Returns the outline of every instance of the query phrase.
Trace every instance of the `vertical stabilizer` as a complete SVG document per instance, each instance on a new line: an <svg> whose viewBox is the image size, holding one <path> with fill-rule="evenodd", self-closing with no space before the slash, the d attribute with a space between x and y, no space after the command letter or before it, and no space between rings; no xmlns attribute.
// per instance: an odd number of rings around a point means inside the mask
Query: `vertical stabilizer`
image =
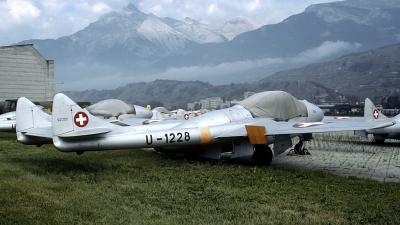
<svg viewBox="0 0 400 225"><path fill-rule="evenodd" d="M385 115L378 110L369 98L366 98L365 100L364 113L364 118L365 122L367 122L380 121L388 119Z"/></svg>
<svg viewBox="0 0 400 225"><path fill-rule="evenodd" d="M112 125L105 121L90 114L87 110L83 109L77 104L65 95L60 93L55 95L53 103L52 124L52 128L53 136L68 137L83 136L92 135L110 132Z"/></svg>
<svg viewBox="0 0 400 225"><path fill-rule="evenodd" d="M51 121L51 116L43 111L42 110L42 109L37 106L25 97L20 97L17 103L16 114L17 133L18 132L24 132L31 129L40 127L49 126Z"/></svg>

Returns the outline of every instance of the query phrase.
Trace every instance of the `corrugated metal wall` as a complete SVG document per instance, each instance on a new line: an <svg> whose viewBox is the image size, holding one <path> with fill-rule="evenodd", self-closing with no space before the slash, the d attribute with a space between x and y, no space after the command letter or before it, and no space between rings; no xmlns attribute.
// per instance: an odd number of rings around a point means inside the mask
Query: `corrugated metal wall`
<svg viewBox="0 0 400 225"><path fill-rule="evenodd" d="M31 45L19 45L17 46L8 46L0 47L0 101L4 101L6 99L17 99L20 97L25 97L33 101L52 101L54 96L54 60L47 60Z"/></svg>

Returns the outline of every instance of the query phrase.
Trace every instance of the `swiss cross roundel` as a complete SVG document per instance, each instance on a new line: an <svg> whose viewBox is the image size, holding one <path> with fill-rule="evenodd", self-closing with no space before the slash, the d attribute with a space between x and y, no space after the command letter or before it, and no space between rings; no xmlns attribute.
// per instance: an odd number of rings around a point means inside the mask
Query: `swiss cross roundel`
<svg viewBox="0 0 400 225"><path fill-rule="evenodd" d="M189 115L188 114L184 114L184 119L187 120L189 119Z"/></svg>
<svg viewBox="0 0 400 225"><path fill-rule="evenodd" d="M88 115L84 112L79 112L75 114L74 118L74 122L76 126L80 127L84 127L88 124L89 120L89 119Z"/></svg>
<svg viewBox="0 0 400 225"><path fill-rule="evenodd" d="M374 119L378 119L379 117L379 112L376 108L373 112L373 115Z"/></svg>

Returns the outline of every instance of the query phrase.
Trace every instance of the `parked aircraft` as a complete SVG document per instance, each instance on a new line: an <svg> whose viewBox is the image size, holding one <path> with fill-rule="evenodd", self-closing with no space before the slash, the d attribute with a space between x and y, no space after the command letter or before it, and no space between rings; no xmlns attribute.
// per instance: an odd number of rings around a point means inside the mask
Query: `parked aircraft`
<svg viewBox="0 0 400 225"><path fill-rule="evenodd" d="M375 121L380 122L381 126L374 129L359 130L355 131L355 134L363 137L368 138L368 135L371 134L374 136L374 142L381 144L387 139L400 139L400 114L392 118L387 117L377 109L370 99L366 97L365 101L364 116L364 120L367 122Z"/></svg>
<svg viewBox="0 0 400 225"><path fill-rule="evenodd" d="M37 145L38 147L44 144L52 144L51 118L52 116L44 112L32 102L24 97L18 99L16 111L16 128L17 140L22 143L28 145Z"/></svg>
<svg viewBox="0 0 400 225"><path fill-rule="evenodd" d="M104 118L114 118L122 120L130 118L145 118L149 119L152 118L153 114L149 109L141 106L128 104L120 100L116 99L107 99L94 104L85 108L93 115L98 116Z"/></svg>
<svg viewBox="0 0 400 225"><path fill-rule="evenodd" d="M16 112L14 111L10 112L8 112L0 115L0 131L9 131L7 132L15 131L16 122L15 120Z"/></svg>
<svg viewBox="0 0 400 225"><path fill-rule="evenodd" d="M323 113L318 107L306 101L299 101L289 94L284 92L262 92L251 97L230 108L218 110L191 119L187 121L183 120L177 125L159 129L163 126L161 122L157 130L144 126L119 126L100 119L90 114L87 110L83 109L65 95L60 93L54 97L53 106L52 129L53 143L57 149L63 152L75 152L80 154L86 151L93 151L132 148L153 148L157 151L192 154L201 154L208 158L219 159L222 152L232 152L232 158L251 156L257 163L266 165L270 163L274 155L278 155L293 145L291 137L301 135L304 140L312 139L311 133L320 132L338 131L371 128L372 124L361 122L353 123L350 129L348 124L331 122L322 123ZM268 145L274 143L273 151Z"/></svg>
<svg viewBox="0 0 400 225"><path fill-rule="evenodd" d="M6 131L16 131L18 141L26 145L35 145L39 147L45 144L53 144L52 135L51 116L43 111L35 104L26 98L22 97L18 99L17 108L13 118L13 130L11 130L11 127ZM148 119L154 114L146 108L139 106L127 106L127 104L112 100L113 101L103 101L99 104L95 104L89 109L95 113L96 117L100 118L105 121L121 126L141 126L144 124L149 124L153 122L162 121L160 120ZM141 129L151 128L152 129L163 129L175 126L182 122L169 120L162 123L162 127L161 128L156 124L150 126L146 126ZM0 129L1 127L1 117L0 119ZM17 128L15 129L16 124Z"/></svg>

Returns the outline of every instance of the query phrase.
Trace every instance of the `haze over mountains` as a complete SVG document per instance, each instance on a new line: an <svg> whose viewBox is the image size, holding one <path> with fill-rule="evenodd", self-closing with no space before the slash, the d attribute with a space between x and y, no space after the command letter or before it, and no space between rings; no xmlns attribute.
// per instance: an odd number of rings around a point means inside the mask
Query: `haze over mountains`
<svg viewBox="0 0 400 225"><path fill-rule="evenodd" d="M54 40L27 40L17 44L34 43L36 48L48 59L55 59L55 81L64 81L61 90L110 89L132 82L151 81L158 79L193 80L207 81L213 84L228 84L234 82L255 82L280 70L295 68L316 62L327 61L345 54L364 51L400 42L400 0L346 0L344 1L310 6L302 13L292 16L277 24L263 26L248 18L237 18L222 24L202 24L188 17L182 21L171 18L160 18L155 15L143 13L131 4L119 10L107 13L84 29L71 35Z"/></svg>

